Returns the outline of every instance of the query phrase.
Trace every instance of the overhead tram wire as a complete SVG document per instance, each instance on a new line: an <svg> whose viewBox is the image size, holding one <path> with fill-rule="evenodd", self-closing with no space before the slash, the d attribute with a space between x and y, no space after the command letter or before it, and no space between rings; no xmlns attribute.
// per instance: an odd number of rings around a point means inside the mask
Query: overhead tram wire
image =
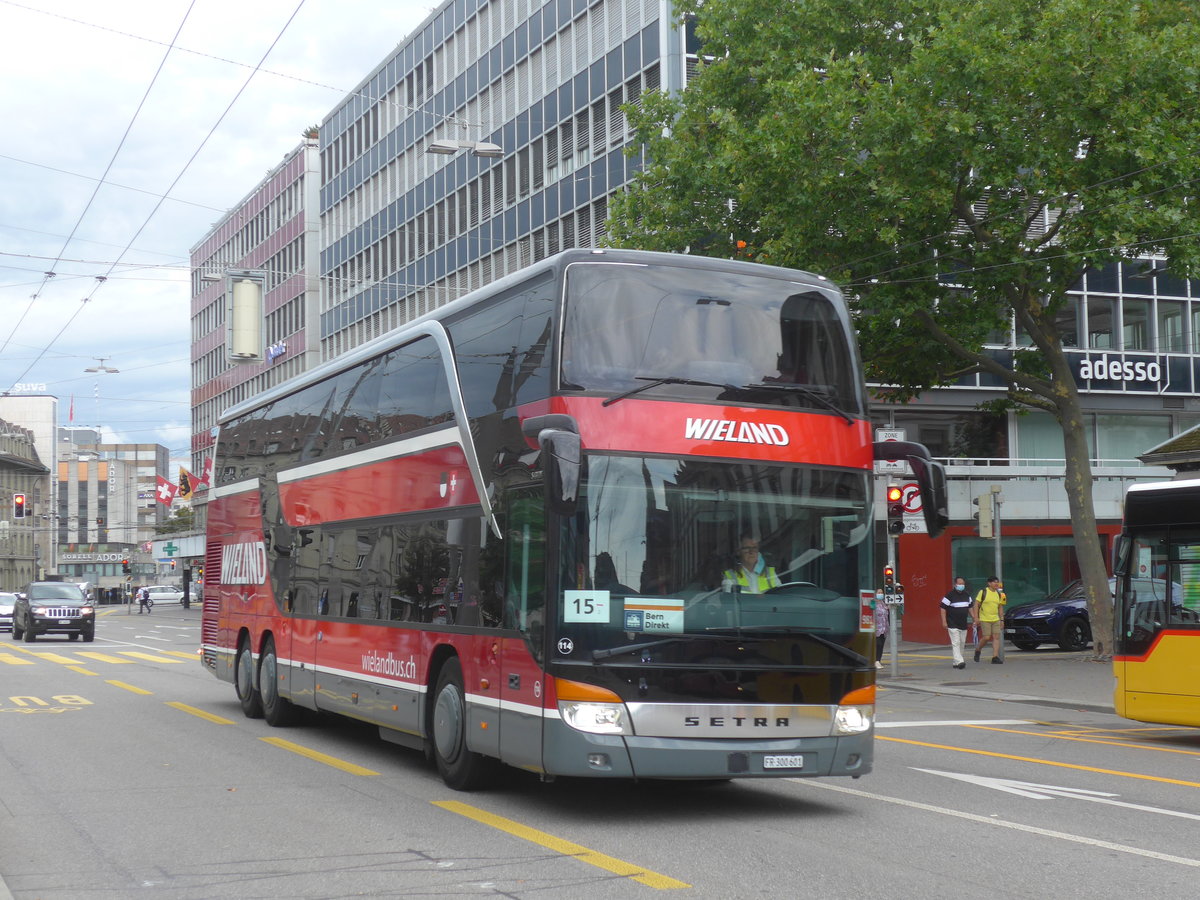
<svg viewBox="0 0 1200 900"><path fill-rule="evenodd" d="M306 0L300 0L278 33L223 111L150 212L104 275L95 276L97 283L55 335L15 381L21 382L70 326L114 270L120 265L123 258L165 202L171 192L189 169L261 67L262 63L274 49L296 17ZM11 333L3 346L12 338Z"/></svg>
<svg viewBox="0 0 1200 900"><path fill-rule="evenodd" d="M44 274L41 284L30 298L28 303L0 348L0 354L5 350L51 278L55 276L55 267L65 253L104 184L148 98L162 72L175 44L185 25L196 0L192 0L177 29L128 124L103 173L97 182L92 193L63 244L54 262ZM70 317L67 324L75 318L89 298L84 298L75 314ZM51 340L51 345L62 334L62 330ZM22 375L18 382L28 373L28 369Z"/></svg>

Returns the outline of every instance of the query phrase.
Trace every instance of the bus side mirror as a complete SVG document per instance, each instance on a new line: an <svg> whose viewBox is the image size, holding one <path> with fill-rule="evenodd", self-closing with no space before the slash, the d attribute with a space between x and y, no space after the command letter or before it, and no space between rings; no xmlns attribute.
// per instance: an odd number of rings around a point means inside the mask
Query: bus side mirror
<svg viewBox="0 0 1200 900"><path fill-rule="evenodd" d="M582 460L581 440L576 423L569 415L549 414L528 419L522 423L522 431L526 437L535 438L543 455L547 501L551 511L559 515L570 516L575 514Z"/></svg>

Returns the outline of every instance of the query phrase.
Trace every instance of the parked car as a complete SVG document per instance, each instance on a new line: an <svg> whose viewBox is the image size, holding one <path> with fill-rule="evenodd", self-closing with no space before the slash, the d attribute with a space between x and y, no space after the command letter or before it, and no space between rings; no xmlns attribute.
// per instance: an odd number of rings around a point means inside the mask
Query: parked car
<svg viewBox="0 0 1200 900"><path fill-rule="evenodd" d="M0 592L0 630L12 631L12 628L14 607L17 599L17 595L9 592Z"/></svg>
<svg viewBox="0 0 1200 900"><path fill-rule="evenodd" d="M27 642L33 642L39 634L65 634L73 641L81 636L85 642L93 642L95 631L95 612L93 604L85 596L77 584L64 582L33 582L28 585L23 594L19 595L14 606L12 625L12 640L23 639Z"/></svg>
<svg viewBox="0 0 1200 900"><path fill-rule="evenodd" d="M1005 611L1004 637L1021 650L1030 651L1037 649L1041 644L1052 643L1067 651L1079 651L1087 648L1092 639L1090 620L1081 580L1075 579L1039 601L1010 608ZM1166 581L1159 579L1133 579L1133 587L1140 595L1165 597ZM1177 597L1182 595L1182 587L1173 583L1172 590ZM1111 595L1115 590L1116 578L1109 578L1108 583Z"/></svg>
<svg viewBox="0 0 1200 900"><path fill-rule="evenodd" d="M183 595L183 591L181 588L164 585L156 585L148 587L150 598L154 603L171 602L178 603L182 601Z"/></svg>

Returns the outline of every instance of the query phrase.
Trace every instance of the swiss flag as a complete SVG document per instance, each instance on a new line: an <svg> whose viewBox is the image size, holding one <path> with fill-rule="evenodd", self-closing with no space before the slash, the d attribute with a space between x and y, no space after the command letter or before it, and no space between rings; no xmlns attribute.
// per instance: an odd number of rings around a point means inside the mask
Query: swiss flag
<svg viewBox="0 0 1200 900"><path fill-rule="evenodd" d="M177 486L160 476L156 476L156 499L163 504L170 506L178 490Z"/></svg>
<svg viewBox="0 0 1200 900"><path fill-rule="evenodd" d="M206 487L211 486L211 481L213 469L213 459L211 455L204 460L202 472L197 481Z"/></svg>

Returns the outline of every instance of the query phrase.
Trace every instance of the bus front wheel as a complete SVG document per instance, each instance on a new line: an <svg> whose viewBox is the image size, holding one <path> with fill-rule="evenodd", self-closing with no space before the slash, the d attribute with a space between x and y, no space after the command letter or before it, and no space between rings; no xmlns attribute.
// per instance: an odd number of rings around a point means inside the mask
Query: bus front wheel
<svg viewBox="0 0 1200 900"><path fill-rule="evenodd" d="M450 658L442 667L435 692L431 726L431 737L433 753L438 772L449 787L458 790L473 790L485 785L493 773L494 761L482 755L469 750L466 745L467 721L461 664L457 658Z"/></svg>
<svg viewBox="0 0 1200 900"><path fill-rule="evenodd" d="M250 647L248 638L243 637L240 642L235 664L235 687L244 715L248 718L262 718L263 712L261 695L254 685L254 662Z"/></svg>

